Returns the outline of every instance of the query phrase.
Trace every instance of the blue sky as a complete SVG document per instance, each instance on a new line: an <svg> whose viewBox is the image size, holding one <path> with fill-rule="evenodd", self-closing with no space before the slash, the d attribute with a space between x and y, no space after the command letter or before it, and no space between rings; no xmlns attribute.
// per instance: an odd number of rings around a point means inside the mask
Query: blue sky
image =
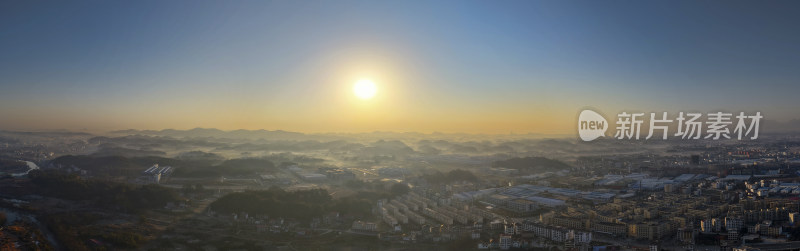
<svg viewBox="0 0 800 251"><path fill-rule="evenodd" d="M678 1L674 2L602 1L154 1L78 1L74 2L4 1L0 6L0 115L5 118L0 127L13 130L66 129L109 130L131 128L153 129L207 127L311 131L372 131L559 132L560 128L572 124L579 108L589 106L612 112L619 110L669 111L700 110L762 111L771 120L799 119L797 94L800 89L800 28L800 4L789 1ZM374 78L380 94L370 105L349 99L346 88L359 78Z"/></svg>

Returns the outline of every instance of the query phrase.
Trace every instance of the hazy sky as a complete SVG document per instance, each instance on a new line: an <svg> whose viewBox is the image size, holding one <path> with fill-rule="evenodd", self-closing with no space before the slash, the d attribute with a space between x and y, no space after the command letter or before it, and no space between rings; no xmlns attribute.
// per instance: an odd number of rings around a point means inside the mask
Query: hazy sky
<svg viewBox="0 0 800 251"><path fill-rule="evenodd" d="M612 115L619 110L666 111L760 111L770 120L800 119L800 14L800 3L788 1L617 1L338 1L12 1L0 1L0 129L19 130L69 129L82 130L149 129L211 127L223 129L277 129L306 132L396 131L494 133L572 133L579 109L589 106ZM378 84L378 95L370 100L356 100L351 91L352 84L363 77Z"/></svg>

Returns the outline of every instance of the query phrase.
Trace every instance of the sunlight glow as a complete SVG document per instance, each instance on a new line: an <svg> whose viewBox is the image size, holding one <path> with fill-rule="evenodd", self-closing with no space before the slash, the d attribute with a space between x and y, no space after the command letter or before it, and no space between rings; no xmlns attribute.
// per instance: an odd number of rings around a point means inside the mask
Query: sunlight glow
<svg viewBox="0 0 800 251"><path fill-rule="evenodd" d="M368 79L361 79L355 83L353 87L353 91L356 96L361 99L366 100L370 99L374 97L377 91L377 88L374 82Z"/></svg>

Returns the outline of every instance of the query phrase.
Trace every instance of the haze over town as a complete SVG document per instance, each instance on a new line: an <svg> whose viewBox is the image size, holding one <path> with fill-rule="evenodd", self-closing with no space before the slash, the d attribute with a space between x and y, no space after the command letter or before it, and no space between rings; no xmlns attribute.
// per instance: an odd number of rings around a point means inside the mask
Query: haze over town
<svg viewBox="0 0 800 251"><path fill-rule="evenodd" d="M700 2L552 1L100 1L41 2L0 0L0 250L679 250L800 250L800 90L800 6L797 2L707 1Z"/></svg>

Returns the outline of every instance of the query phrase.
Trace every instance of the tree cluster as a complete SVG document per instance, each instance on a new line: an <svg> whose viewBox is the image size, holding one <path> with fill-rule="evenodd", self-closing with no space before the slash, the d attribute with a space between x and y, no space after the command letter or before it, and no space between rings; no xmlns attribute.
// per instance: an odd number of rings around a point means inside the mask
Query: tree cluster
<svg viewBox="0 0 800 251"><path fill-rule="evenodd" d="M83 179L76 175L53 171L32 170L28 175L32 182L37 185L38 193L47 196L70 200L88 200L93 201L100 207L136 212L141 210L159 208L164 206L169 202L175 202L180 200L180 198L175 190L155 185L146 185L140 186L100 180L88 179Z"/></svg>
<svg viewBox="0 0 800 251"><path fill-rule="evenodd" d="M215 201L210 205L211 209L219 213L247 213L253 215L267 215L271 217L282 217L305 221L321 216L328 212L339 212L343 214L366 215L370 213L374 199L371 193L358 193L353 196L333 199L325 189L317 189L297 191L287 191L277 188L261 191L248 191L228 194Z"/></svg>

